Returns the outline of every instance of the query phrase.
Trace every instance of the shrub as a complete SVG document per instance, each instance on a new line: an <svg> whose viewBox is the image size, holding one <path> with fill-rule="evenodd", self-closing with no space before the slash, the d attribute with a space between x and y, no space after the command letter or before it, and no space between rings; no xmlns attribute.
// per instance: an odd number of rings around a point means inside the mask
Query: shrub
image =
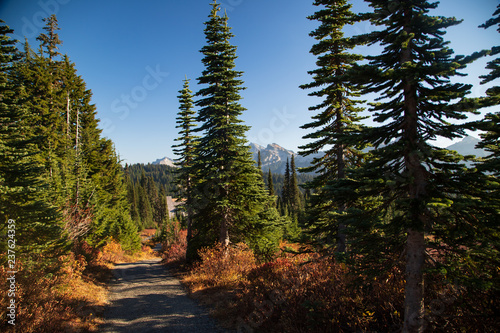
<svg viewBox="0 0 500 333"><path fill-rule="evenodd" d="M40 257L21 257L17 259L15 276L16 288L15 296L16 310L15 327L7 323L7 307L11 299L7 292L3 292L0 301L0 316L5 319L0 324L0 332L35 332L39 333L52 332L79 331L83 330L90 331L95 330L98 324L95 314L104 304L104 288L85 282L82 278L82 274L88 264L83 255L71 253L60 257L57 261L50 262ZM0 279L4 281L12 275L3 265L0 269Z"/></svg>
<svg viewBox="0 0 500 333"><path fill-rule="evenodd" d="M389 282L367 284L364 290L356 287L355 280L344 264L337 263L331 258L319 258L315 255L311 256L300 255L289 258L279 258L273 262L262 264L249 272L246 283L240 295L238 304L240 316L239 321L240 329L248 328L269 332L310 332L314 331L329 332L344 332L373 330L381 316L391 312L386 310L394 307L395 296L399 293L393 293L395 286L391 287ZM384 323L400 319L400 313L394 313L395 318L384 318Z"/></svg>
<svg viewBox="0 0 500 333"><path fill-rule="evenodd" d="M163 243L162 253L163 251L163 257L166 263L170 265L180 265L186 261L187 239L187 230L182 230L177 233L176 237L173 241L171 240L168 242Z"/></svg>
<svg viewBox="0 0 500 333"><path fill-rule="evenodd" d="M246 278L247 273L255 267L255 257L251 249L243 243L241 243L225 248L219 245L209 248L202 248L198 253L201 259L199 263L195 265L188 275L183 281L193 290L217 287L224 288L236 287L242 280Z"/></svg>

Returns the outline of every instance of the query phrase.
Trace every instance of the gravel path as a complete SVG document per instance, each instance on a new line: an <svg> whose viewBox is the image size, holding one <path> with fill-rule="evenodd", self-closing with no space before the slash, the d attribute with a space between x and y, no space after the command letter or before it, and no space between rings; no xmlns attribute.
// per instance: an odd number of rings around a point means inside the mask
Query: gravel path
<svg viewBox="0 0 500 333"><path fill-rule="evenodd" d="M105 323L101 328L101 332L145 333L162 332L226 332L216 326L215 321L209 316L207 311L189 298L180 283L160 262L160 258L133 263L117 264L114 270L116 280L112 283L110 291L110 305L104 314Z"/></svg>

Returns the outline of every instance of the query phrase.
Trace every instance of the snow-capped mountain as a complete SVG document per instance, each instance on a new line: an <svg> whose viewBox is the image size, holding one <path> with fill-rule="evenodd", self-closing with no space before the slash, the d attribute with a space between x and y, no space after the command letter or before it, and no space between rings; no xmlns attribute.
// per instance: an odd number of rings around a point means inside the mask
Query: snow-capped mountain
<svg viewBox="0 0 500 333"><path fill-rule="evenodd" d="M295 158L295 163L297 168L306 167L310 166L312 161L314 157L318 157L323 155L324 153L320 152L316 154L305 157L303 157L292 151L282 147L275 143L270 144L266 147L253 143L250 144L250 145L254 160L257 161L258 157L258 152L261 151L261 156L262 168L265 173L270 169L273 173L285 173L286 163L287 159L291 160L292 154Z"/></svg>
<svg viewBox="0 0 500 333"><path fill-rule="evenodd" d="M265 147L254 143L250 143L250 149L253 155L253 159L257 162L259 150L261 153L262 170L266 173L269 169L274 173L279 173L283 174L285 171L287 158L290 160L292 155L295 157L295 163L297 168L306 167L310 166L314 158L320 157L324 155L324 152L319 152L315 154L304 157L275 143L270 144ZM489 154L485 150L474 148L480 140L471 136L467 136L460 141L447 147L447 149L456 151L462 155L475 155L478 157L483 157ZM161 164L175 167L172 159L166 157L153 162L153 164Z"/></svg>
<svg viewBox="0 0 500 333"><path fill-rule="evenodd" d="M488 155L488 152L482 149L478 149L474 147L480 142L480 140L476 138L471 136L467 136L460 141L451 145L447 147L447 149L457 151L459 154L464 155L474 155L478 157L484 157Z"/></svg>
<svg viewBox="0 0 500 333"><path fill-rule="evenodd" d="M157 160L151 164L156 165L166 165L172 167L178 167L173 163L175 162L171 159L167 157L166 157Z"/></svg>

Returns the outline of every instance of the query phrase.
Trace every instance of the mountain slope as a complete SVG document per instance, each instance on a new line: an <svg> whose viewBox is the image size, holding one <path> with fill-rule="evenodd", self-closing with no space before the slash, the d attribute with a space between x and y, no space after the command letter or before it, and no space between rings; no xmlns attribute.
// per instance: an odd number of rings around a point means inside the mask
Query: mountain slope
<svg viewBox="0 0 500 333"><path fill-rule="evenodd" d="M457 151L459 154L464 155L475 155L478 157L484 157L488 155L488 153L484 150L475 148L475 147L480 141L480 140L476 138L471 136L467 136L459 142L458 142L447 147L447 149Z"/></svg>
<svg viewBox="0 0 500 333"><path fill-rule="evenodd" d="M163 157L165 158L159 159L157 160L152 163L154 165L166 165L172 167L178 167L173 163L175 162L171 159L167 157Z"/></svg>
<svg viewBox="0 0 500 333"><path fill-rule="evenodd" d="M250 143L250 149L253 155L253 159L257 162L259 150L261 153L262 168L265 173L270 169L272 173L284 174L286 166L287 159L290 160L292 155L295 157L296 168L306 167L310 166L314 158L320 157L324 155L324 152L319 152L315 154L304 157L275 143L267 145L266 147L254 143ZM447 149L456 151L462 155L475 155L478 157L484 157L488 154L485 150L474 148L481 140L471 136L467 136L460 141L445 148ZM157 160L151 164L158 164L171 166L175 166L172 159L165 157L165 158Z"/></svg>
<svg viewBox="0 0 500 333"><path fill-rule="evenodd" d="M254 160L257 161L259 150L261 153L262 168L265 173L270 169L273 173L284 174L286 166L286 161L291 159L292 155L295 157L295 163L297 168L306 167L310 166L314 158L322 156L325 153L321 152L305 157L301 156L290 150L284 148L274 143L264 147L254 143L251 143L250 145Z"/></svg>

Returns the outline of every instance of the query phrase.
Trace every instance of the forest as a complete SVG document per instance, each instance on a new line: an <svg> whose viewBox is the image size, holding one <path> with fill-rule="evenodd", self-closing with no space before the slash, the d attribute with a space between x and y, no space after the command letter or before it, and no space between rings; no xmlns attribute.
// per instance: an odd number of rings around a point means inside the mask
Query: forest
<svg viewBox="0 0 500 333"><path fill-rule="evenodd" d="M227 13L221 14L220 4L213 0L205 27L205 45L200 45L204 70L196 80L201 89L193 93L188 77L178 87L177 138L173 146L177 168L147 164L122 165L112 141L101 134L97 106L91 103L92 94L67 54L61 54L57 16L48 16L36 47L10 37L14 30L0 20L0 225L1 279L7 280L15 270L16 291L2 295L1 329L13 331L8 307L14 300L19 332L63 331L65 316L54 321L55 314L75 307L70 289L89 288L114 255L130 256L146 251L139 232L156 228L155 240L164 243L164 261L183 270L183 284L194 293L202 291L212 300L213 314L238 332L466 332L494 332L499 325L500 209L499 180L500 86L493 86L481 97L470 97L471 84L460 83L461 71L478 59L487 57L489 74L479 77L481 84L498 83L500 45L466 55L455 55L445 39L446 29L460 23L460 19L430 15L439 4L421 0L386 1L366 0L372 12L354 14L349 0L314 0L317 11L307 18L318 25L309 35L315 42L310 51L316 58L316 69L309 71L311 81L299 86L319 101L308 109L312 120L301 127L309 132L299 154L305 156L325 152L308 167L297 170L292 156L283 175L264 171L259 160L254 162L246 137L249 127L240 119L246 110L241 100L244 72L237 70L237 52ZM453 139L464 137L469 130L480 131L481 142L476 146L489 152L486 157L465 156L430 144L438 137ZM343 34L346 26L369 21L375 31L350 37ZM168 217L167 195L185 201L175 219ZM479 28L500 30L500 7ZM468 116L492 107L482 120L468 121ZM79 321L87 331L97 330L88 317ZM366 56L353 53L358 45L375 51ZM365 110L376 125L366 126ZM372 102L364 103L367 96L377 96Z"/></svg>

